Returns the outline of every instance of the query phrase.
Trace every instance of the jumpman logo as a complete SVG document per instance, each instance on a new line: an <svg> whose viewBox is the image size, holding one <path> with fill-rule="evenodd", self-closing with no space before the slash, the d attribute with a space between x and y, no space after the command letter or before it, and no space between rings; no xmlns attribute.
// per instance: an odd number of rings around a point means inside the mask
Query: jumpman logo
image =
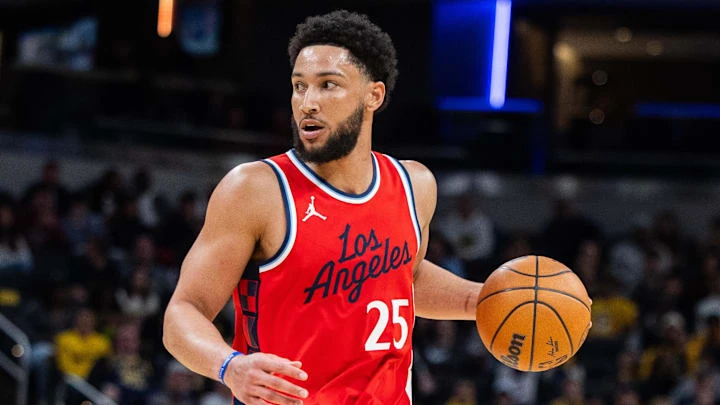
<svg viewBox="0 0 720 405"><path fill-rule="evenodd" d="M310 217L315 216L319 217L321 219L326 221L327 217L319 213L315 210L314 202L315 198L314 196L311 196L311 201L306 211L306 215L302 221L302 222L306 222Z"/></svg>

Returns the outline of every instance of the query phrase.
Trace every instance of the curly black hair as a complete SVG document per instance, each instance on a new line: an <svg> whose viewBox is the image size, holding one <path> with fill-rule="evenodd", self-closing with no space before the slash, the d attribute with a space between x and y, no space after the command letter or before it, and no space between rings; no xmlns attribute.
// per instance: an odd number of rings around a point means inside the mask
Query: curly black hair
<svg viewBox="0 0 720 405"><path fill-rule="evenodd" d="M369 78L374 81L382 81L386 87L386 93L384 101L377 111L383 111L389 102L389 95L394 88L398 75L396 51L389 35L384 32L365 15L343 10L338 10L322 15L308 17L303 23L297 25L296 32L289 42L288 49L291 67L293 67L300 51L305 47L322 44L339 46L348 50L354 64Z"/></svg>

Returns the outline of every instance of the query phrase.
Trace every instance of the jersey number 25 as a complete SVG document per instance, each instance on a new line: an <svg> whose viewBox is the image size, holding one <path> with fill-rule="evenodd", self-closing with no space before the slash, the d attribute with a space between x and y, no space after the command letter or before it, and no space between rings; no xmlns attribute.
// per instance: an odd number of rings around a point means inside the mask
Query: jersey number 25
<svg viewBox="0 0 720 405"><path fill-rule="evenodd" d="M365 350L370 351L389 350L391 342L380 342L381 335L388 326L389 318L389 308L387 304L380 300L371 301L367 306L367 313L374 309L379 312L379 317L377 322L370 334L365 343ZM396 349L402 348L407 340L409 330L407 320L400 315L400 308L409 306L409 299L395 299L391 301L392 311L392 323L400 326L401 334L399 341L393 338L393 344Z"/></svg>

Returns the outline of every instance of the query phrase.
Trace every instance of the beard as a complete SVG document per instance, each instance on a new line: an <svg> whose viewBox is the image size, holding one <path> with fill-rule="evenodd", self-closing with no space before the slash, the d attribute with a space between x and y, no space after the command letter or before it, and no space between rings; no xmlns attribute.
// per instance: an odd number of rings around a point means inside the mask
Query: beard
<svg viewBox="0 0 720 405"><path fill-rule="evenodd" d="M295 117L291 117L291 125L293 133L293 146L300 159L308 163L325 163L340 159L350 154L357 144L364 116L364 107L362 102L347 119L340 124L336 130L330 133L324 145L312 150L307 149L301 140L299 134L299 130L294 118Z"/></svg>

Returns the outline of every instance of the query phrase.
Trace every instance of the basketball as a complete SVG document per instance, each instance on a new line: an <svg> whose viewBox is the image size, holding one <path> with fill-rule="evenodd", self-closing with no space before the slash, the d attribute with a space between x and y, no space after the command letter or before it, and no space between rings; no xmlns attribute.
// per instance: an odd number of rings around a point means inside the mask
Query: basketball
<svg viewBox="0 0 720 405"><path fill-rule="evenodd" d="M591 301L581 280L565 265L548 257L538 256L523 256L505 263L491 273L481 290L476 309L476 325L483 344L496 359L508 366L521 371L544 371L558 366L569 360L580 348L586 338L591 325Z"/></svg>

